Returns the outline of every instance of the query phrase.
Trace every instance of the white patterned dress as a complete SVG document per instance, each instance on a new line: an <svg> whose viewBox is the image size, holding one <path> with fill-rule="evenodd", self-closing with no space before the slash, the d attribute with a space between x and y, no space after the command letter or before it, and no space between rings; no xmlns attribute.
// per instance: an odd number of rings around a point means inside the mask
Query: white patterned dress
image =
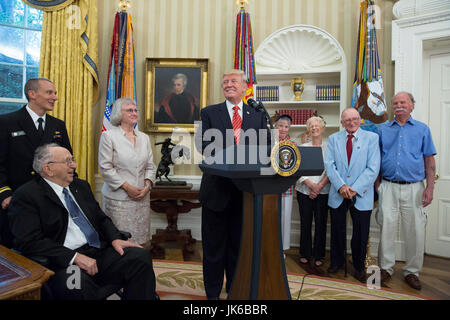
<svg viewBox="0 0 450 320"><path fill-rule="evenodd" d="M132 240L139 244L144 244L150 240L150 198L149 193L140 201L132 200L124 190L120 187L126 182L137 187L145 187L145 178L155 182L156 167L153 161L153 156L149 138L145 133L135 130L136 142L134 146L126 136L123 129L119 126L111 129L102 133L99 146L99 169L104 181L102 192L104 196L105 213L111 218L113 222L119 230L131 232Z"/></svg>

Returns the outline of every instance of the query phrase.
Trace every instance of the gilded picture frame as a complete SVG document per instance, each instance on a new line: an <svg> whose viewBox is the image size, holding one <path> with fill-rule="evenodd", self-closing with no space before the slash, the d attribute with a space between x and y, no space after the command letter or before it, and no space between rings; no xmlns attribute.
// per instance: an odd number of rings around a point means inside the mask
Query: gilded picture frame
<svg viewBox="0 0 450 320"><path fill-rule="evenodd" d="M192 133L194 132L194 121L200 120L200 110L207 106L208 101L209 65L208 59L185 58L146 58L146 65L145 111L145 131L162 133L173 132L174 129L184 129Z"/></svg>

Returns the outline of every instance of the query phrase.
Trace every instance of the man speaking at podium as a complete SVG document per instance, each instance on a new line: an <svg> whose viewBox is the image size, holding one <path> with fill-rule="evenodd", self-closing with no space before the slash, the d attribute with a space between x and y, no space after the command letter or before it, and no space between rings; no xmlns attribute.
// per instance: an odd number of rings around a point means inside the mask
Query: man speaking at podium
<svg viewBox="0 0 450 320"><path fill-rule="evenodd" d="M242 228L242 216L243 196L230 179L204 173L201 182L199 198L202 205L202 224L203 270L205 291L208 299L217 300L222 290L224 275L224 271L226 278L226 293L230 290L238 258ZM202 154L210 143L214 143L215 150L227 148L226 131L234 133L234 139L228 139L229 142L234 140L234 145L239 145L249 144L249 140L244 133L250 129L256 130L258 135L259 129L268 130L264 114L250 107L242 101L247 88L247 81L245 73L240 70L233 69L223 74L222 83L222 88L226 101L218 104L208 106L201 110L202 130ZM211 128L221 133L223 145L219 146L219 138L212 141L205 141L205 134Z"/></svg>

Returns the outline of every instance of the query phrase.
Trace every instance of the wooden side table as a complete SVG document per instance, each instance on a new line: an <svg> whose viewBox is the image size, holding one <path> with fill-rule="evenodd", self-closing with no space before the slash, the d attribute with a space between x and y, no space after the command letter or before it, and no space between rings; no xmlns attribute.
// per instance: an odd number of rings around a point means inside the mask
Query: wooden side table
<svg viewBox="0 0 450 320"><path fill-rule="evenodd" d="M195 252L193 244L197 241L192 237L190 229L179 230L177 224L179 214L187 213L194 208L198 208L202 205L198 202L199 190L192 190L192 183L185 187L176 187L156 186L151 190L150 199L151 209L156 212L166 214L168 224L166 229L157 229L151 240L153 258L164 259L164 248L158 244L168 241L176 241L182 245L183 249L183 255L186 259ZM192 203L192 200L197 201Z"/></svg>
<svg viewBox="0 0 450 320"><path fill-rule="evenodd" d="M54 273L54 272L27 258L5 247L0 245L0 300L40 300L40 290L42 286Z"/></svg>

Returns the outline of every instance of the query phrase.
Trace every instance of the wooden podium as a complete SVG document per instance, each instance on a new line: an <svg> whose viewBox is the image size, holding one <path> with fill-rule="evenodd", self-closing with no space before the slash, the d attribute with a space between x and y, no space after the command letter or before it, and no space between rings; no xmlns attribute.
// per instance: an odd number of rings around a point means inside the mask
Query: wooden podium
<svg viewBox="0 0 450 320"><path fill-rule="evenodd" d="M303 175L320 175L323 171L323 160L321 148L317 147L299 147L301 158L300 166L294 174L284 177L277 174L268 164L252 163L248 161L241 162L235 161L229 165L225 159L234 159L229 153L237 153L234 146L224 150L222 154L217 154L214 158L223 161L214 161L207 159L200 165L200 169L206 173L230 178L233 182L244 194L243 215L243 223L240 252L236 271L228 297L232 300L291 300L282 248L281 227L281 195ZM259 154L256 146L238 146L246 149L240 153L246 155Z"/></svg>

